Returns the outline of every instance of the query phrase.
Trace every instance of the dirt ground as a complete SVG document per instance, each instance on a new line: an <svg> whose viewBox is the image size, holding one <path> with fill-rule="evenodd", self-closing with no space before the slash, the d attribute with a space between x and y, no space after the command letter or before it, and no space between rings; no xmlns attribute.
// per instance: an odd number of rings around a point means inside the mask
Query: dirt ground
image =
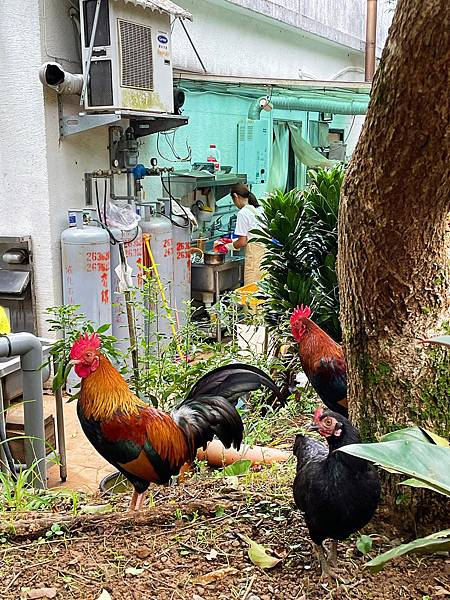
<svg viewBox="0 0 450 600"><path fill-rule="evenodd" d="M376 535L370 524L365 532L373 535L373 548L368 556L362 556L355 546L356 535L339 546L339 565L343 570L342 581L321 580L319 567L301 515L294 507L288 484L291 480L293 464L287 463L247 474L240 478L196 477L181 485L155 488L144 512L133 521L125 512L128 495L113 498L87 497L82 500L91 508L77 507L78 516L67 510L67 499L52 513L21 514L10 535L0 534L0 597L4 600L39 598L91 600L224 600L413 599L426 600L450 596L450 560L448 555L404 558L392 563L379 574L371 574L362 567L369 558L392 545L392 540ZM243 535L264 546L270 555L281 560L274 568L264 570L251 562ZM97 514L91 506L106 503L107 514ZM48 517L57 525L50 528ZM3 522L3 533L9 525Z"/></svg>

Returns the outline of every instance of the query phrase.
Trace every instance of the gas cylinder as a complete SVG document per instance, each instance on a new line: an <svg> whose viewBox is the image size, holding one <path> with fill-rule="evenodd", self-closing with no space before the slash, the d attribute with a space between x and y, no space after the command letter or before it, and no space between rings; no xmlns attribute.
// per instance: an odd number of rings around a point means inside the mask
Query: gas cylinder
<svg viewBox="0 0 450 600"><path fill-rule="evenodd" d="M142 286L142 263L143 257L142 234L141 228L139 227L130 232L121 230L116 228L109 228L112 237L110 249L111 261L112 316L112 335L117 338L116 348L124 354L128 353L130 344L129 341L129 334L128 321L124 294L119 289L119 278L115 270L120 263L119 242L123 242L127 263L132 270L131 274L134 288L132 300L135 305L140 303L141 299L138 289ZM143 332L143 317L142 310L134 308L133 312L135 321L135 325L137 336ZM128 367L131 367L131 360L127 360Z"/></svg>
<svg viewBox="0 0 450 600"><path fill-rule="evenodd" d="M154 317L149 318L145 324L146 342L153 344L158 343L161 349L166 347L173 337L172 325L175 321L175 316L172 309L173 255L173 229L170 220L162 215L162 204L157 203L141 203L141 218L140 225L142 229L144 244L144 265L150 268L152 280L148 282L149 286L143 286L151 291L155 302L151 301L147 290L146 306L150 313L154 313ZM156 267L156 272L151 263L150 257L145 242L147 238Z"/></svg>
<svg viewBox="0 0 450 600"><path fill-rule="evenodd" d="M90 209L74 209L69 211L69 227L62 232L61 239L63 286L63 299L65 305L80 305L79 311L85 315L93 324L96 328L106 323L111 323L111 289L110 266L110 242L108 232L96 226L89 221ZM72 369L67 382L67 390L73 394L73 388L79 380Z"/></svg>
<svg viewBox="0 0 450 600"><path fill-rule="evenodd" d="M173 225L172 229L173 241L173 283L172 288L173 306L175 313L177 325L177 329L181 328L187 323L188 305L191 299L191 223L189 217L183 211L183 207L172 199L164 198L165 210L165 214L170 216Z"/></svg>

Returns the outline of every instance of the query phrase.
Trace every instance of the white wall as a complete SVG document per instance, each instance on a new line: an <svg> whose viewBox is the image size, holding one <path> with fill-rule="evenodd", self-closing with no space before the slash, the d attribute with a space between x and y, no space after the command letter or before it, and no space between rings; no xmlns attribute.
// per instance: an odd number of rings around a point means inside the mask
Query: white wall
<svg viewBox="0 0 450 600"><path fill-rule="evenodd" d="M355 50L364 51L365 43L367 0L212 0L217 4L226 4L251 13L260 15L260 18L271 18L283 24L301 29L305 32L331 41ZM377 56L381 54L392 18L395 0L378 0L377 31Z"/></svg>
<svg viewBox="0 0 450 600"><path fill-rule="evenodd" d="M193 14L195 21L185 23L197 50L205 65L208 73L215 74L299 79L301 71L321 79L329 79L344 67L351 66L364 67L364 58L361 52L333 45L320 38L312 39L310 35L292 28L287 28L274 21L258 19L254 13L240 14L230 5L220 6L205 0L181 0L179 3ZM187 70L201 72L201 66L179 22L175 22L174 29L173 54L175 67Z"/></svg>
<svg viewBox="0 0 450 600"><path fill-rule="evenodd" d="M39 14L36 2L0 2L0 121L1 125L0 162L0 235L31 235L34 250L36 293L38 306L44 307L52 296L53 266L52 262L50 218L48 200L47 157L43 91L37 76L38 69L41 63Z"/></svg>

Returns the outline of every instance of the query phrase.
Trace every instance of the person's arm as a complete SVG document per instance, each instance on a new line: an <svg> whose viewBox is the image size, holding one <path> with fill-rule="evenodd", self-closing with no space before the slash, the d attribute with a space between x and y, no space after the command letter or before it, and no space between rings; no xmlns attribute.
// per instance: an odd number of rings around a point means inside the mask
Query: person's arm
<svg viewBox="0 0 450 600"><path fill-rule="evenodd" d="M237 238L237 239L230 243L226 245L229 250L233 249L235 250L239 250L247 245L248 241L248 240L247 236L242 235Z"/></svg>

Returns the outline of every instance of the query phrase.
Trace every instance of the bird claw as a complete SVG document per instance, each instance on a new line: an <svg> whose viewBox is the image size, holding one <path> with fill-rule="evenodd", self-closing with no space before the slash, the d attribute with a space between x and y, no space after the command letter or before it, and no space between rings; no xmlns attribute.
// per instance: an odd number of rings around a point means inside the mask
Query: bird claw
<svg viewBox="0 0 450 600"><path fill-rule="evenodd" d="M344 569L335 568L331 568L328 564L325 568L322 564L322 571L320 579L323 581L329 581L330 579L338 581L345 584L349 582L342 577L345 573Z"/></svg>

